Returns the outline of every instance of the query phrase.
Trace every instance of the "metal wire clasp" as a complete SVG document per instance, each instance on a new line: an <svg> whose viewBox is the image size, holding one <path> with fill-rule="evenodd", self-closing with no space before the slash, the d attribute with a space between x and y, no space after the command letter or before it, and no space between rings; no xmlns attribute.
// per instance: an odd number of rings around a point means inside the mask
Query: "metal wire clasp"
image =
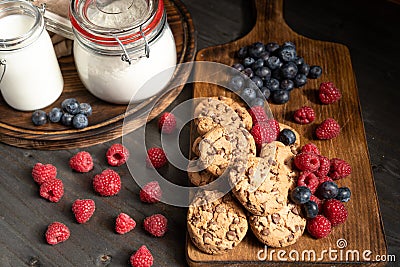
<svg viewBox="0 0 400 267"><path fill-rule="evenodd" d="M144 51L144 55L141 55L137 58L130 58L130 57L125 47L121 41L117 36L113 35L113 36L116 40L122 49L123 50L123 54L121 56L121 60L130 64L131 66L132 60L137 60L141 58L145 57L149 58L150 54L150 48L141 26L140 27L140 33L144 41L144 46L145 44Z"/></svg>
<svg viewBox="0 0 400 267"><path fill-rule="evenodd" d="M0 76L0 83L1 83L6 71L6 65L7 67L6 63L6 59L0 59L0 66L4 67L3 68L3 71L1 75Z"/></svg>

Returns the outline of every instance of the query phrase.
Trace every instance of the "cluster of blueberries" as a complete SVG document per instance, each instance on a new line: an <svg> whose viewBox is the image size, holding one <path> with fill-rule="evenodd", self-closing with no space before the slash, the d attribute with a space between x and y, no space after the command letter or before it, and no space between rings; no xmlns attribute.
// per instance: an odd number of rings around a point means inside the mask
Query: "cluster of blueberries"
<svg viewBox="0 0 400 267"><path fill-rule="evenodd" d="M298 186L294 189L293 189L290 195L291 198L294 203L299 205L303 205L304 211L307 218L312 218L316 217L319 212L318 208L318 204L310 199L312 194L309 188L305 186ZM339 187L335 182L331 181L325 181L319 186L316 192L319 198L323 200L332 199L336 199L342 202L349 202L351 195L351 190L347 187Z"/></svg>
<svg viewBox="0 0 400 267"><path fill-rule="evenodd" d="M88 118L92 113L92 108L90 104L86 103L80 103L74 98L69 98L64 100L61 104L61 108L57 107L52 108L48 114L42 110L37 110L33 112L32 117L32 121L34 125L38 126L46 124L48 120L54 123L60 122L62 124L66 126L72 126L77 129L82 129L88 126Z"/></svg>
<svg viewBox="0 0 400 267"><path fill-rule="evenodd" d="M303 58L297 55L296 48L292 42L286 42L280 45L278 43L272 42L265 44L261 42L257 42L241 48L237 52L237 56L242 61L231 66L241 73L234 75L230 79L228 86L232 90L239 93L243 99L252 106L263 105L263 97L268 100L276 104L283 104L289 101L290 97L290 93L294 88L298 88L303 86L307 83L307 79L315 79L321 76L322 72L322 67L315 65L311 66L305 62ZM253 82L248 82L249 78Z"/></svg>

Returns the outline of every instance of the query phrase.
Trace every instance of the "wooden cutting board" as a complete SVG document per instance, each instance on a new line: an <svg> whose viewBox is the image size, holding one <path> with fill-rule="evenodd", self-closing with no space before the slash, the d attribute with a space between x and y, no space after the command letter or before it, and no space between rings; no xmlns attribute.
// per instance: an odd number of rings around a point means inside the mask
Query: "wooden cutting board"
<svg viewBox="0 0 400 267"><path fill-rule="evenodd" d="M290 29L283 19L283 0L256 0L257 21L255 26L249 34L239 40L226 44L204 49L198 52L195 60L202 61L211 61L231 65L239 60L234 57L234 52L241 47L257 41L282 43L289 40L296 44L298 54L303 57L308 64L319 65L323 68L323 75L315 80L309 80L304 88L294 90L291 95L291 99L287 104L279 105L269 104L276 119L294 128L300 133L302 145L311 141L319 147L322 154L330 158L336 157L343 158L352 165L352 176L339 181L339 185L348 186L352 191L352 200L346 204L349 214L347 222L343 225L335 227L330 235L324 239L316 240L307 234L303 235L296 244L282 249L276 249L268 248L266 257L263 244L257 241L254 235L249 232L244 240L234 249L223 255L210 255L203 253L194 246L188 238L187 243L187 260L190 266L309 266L347 266L351 265L366 266L384 266L383 262L374 259L380 255L386 255L387 249L367 147L356 82L348 49L341 44L312 40L296 33ZM321 141L314 138L312 134L318 124L328 117L336 119L343 128L340 136L332 140ZM342 91L343 97L338 103L327 105L321 105L318 100L316 92L319 84L324 81L333 81ZM293 122L292 117L293 111L305 105L313 107L316 112L316 119L314 123L309 125L300 125ZM217 86L202 83L194 85L194 97L201 97L223 95L234 97L231 93ZM323 259L319 259L323 251L336 250L337 260L325 255ZM291 251L297 251L300 255L296 263L288 258ZM315 251L316 259L311 255L311 261L307 256L310 250ZM283 257L288 261L279 260L278 253ZM192 141L196 137L196 133L192 130ZM360 258L352 258L352 254L357 255L359 252ZM291 256L296 257L296 252L292 252Z"/></svg>
<svg viewBox="0 0 400 267"><path fill-rule="evenodd" d="M182 85L164 95L161 100L155 104L149 117L141 115L152 105L151 98L136 105L130 105L127 111L127 105L115 105L100 100L89 93L80 81L75 65L73 55L59 59L59 63L64 80L64 87L63 92L59 99L50 106L44 109L47 113L53 107L60 107L63 100L72 97L81 102L91 103L93 110L93 115L89 117L89 127L79 130L64 126L59 123L48 123L40 127L34 126L31 120L31 112L23 112L17 111L8 106L0 94L0 141L13 146L25 148L51 150L81 148L105 142L122 136L133 131L158 115L177 97L183 88ZM194 61L196 47L195 32L191 16L184 4L179 0L164 0L168 22L175 39L177 55L177 64ZM173 79L186 79L189 74L186 67L182 67L178 65L174 73Z"/></svg>

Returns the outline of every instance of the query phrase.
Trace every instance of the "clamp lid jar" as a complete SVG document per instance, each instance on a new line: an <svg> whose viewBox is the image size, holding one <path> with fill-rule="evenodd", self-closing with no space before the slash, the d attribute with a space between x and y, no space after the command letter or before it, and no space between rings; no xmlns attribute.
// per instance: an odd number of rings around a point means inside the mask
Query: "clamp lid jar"
<svg viewBox="0 0 400 267"><path fill-rule="evenodd" d="M74 58L81 81L90 92L101 99L112 103L125 104L131 102L138 102L156 94L166 85L172 76L176 62L176 50L174 38L167 22L167 18L163 0L72 0L70 6L70 18L75 37L74 48ZM154 78L158 73L163 73L158 79L157 88L140 90L143 85L150 79Z"/></svg>

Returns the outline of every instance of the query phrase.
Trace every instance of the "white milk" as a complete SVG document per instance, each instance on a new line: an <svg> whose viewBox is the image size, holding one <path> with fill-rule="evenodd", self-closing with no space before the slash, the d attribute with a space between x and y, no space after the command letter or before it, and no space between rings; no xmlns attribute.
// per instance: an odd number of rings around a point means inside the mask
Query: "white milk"
<svg viewBox="0 0 400 267"><path fill-rule="evenodd" d="M6 70L3 79L0 83L1 92L6 102L13 108L24 111L29 111L43 108L53 103L61 94L63 87L63 79L50 37L44 28L39 37L31 44L25 47L10 51L5 51L0 45L0 59L6 59ZM29 32L32 28L35 21L33 17L26 15L14 14L0 18L0 39L12 39L23 35ZM4 70L4 66L0 66L0 77ZM1 43L5 40L0 40Z"/></svg>
<svg viewBox="0 0 400 267"><path fill-rule="evenodd" d="M143 57L137 60L133 60L131 65L122 61L120 56L107 56L91 53L76 42L74 42L74 53L75 63L81 80L87 89L94 95L102 100L118 104L128 104L130 101L135 102L139 102L156 94L168 83L173 74L176 63L176 51L175 42L170 28L166 26L162 34L150 46L150 58ZM139 90L149 79L152 79L152 87ZM156 75L162 73L161 75Z"/></svg>

